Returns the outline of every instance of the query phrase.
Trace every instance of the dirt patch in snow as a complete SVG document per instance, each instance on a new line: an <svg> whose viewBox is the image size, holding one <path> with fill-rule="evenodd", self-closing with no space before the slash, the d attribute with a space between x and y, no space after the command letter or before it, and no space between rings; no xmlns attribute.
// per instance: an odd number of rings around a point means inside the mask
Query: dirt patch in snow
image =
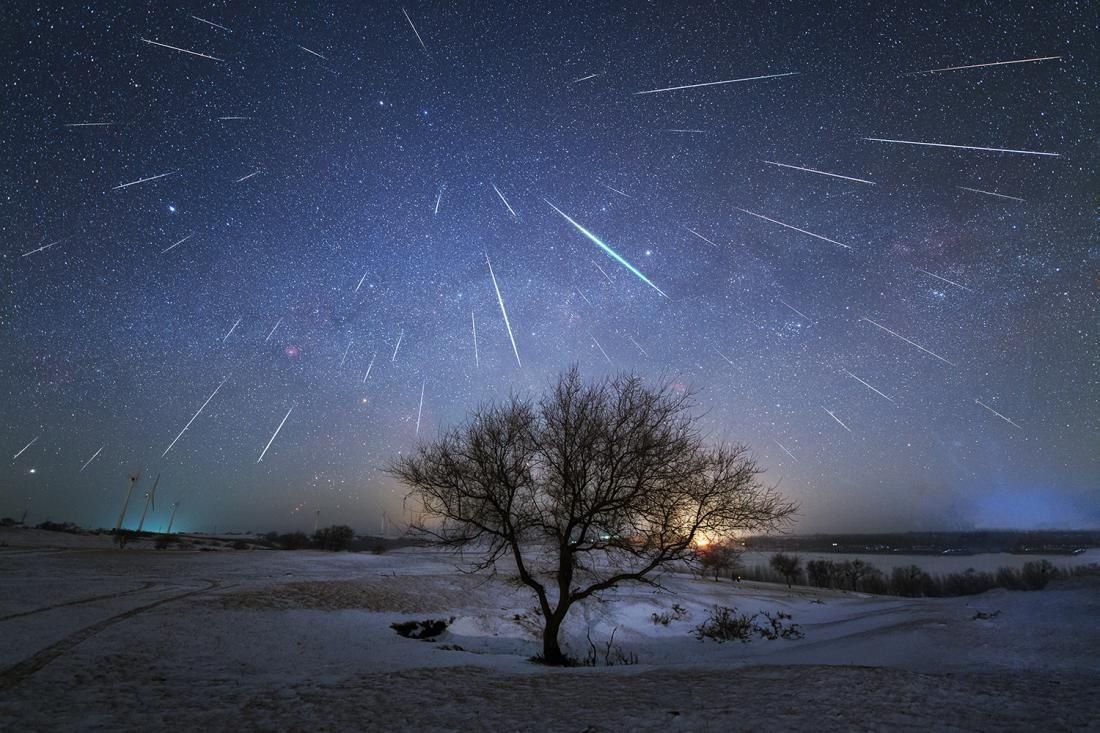
<svg viewBox="0 0 1100 733"><path fill-rule="evenodd" d="M404 613L418 613L439 612L469 606L471 592L483 579L464 577L417 576L413 578L383 576L369 579L294 582L224 594L215 601L226 609L279 609L359 610Z"/></svg>

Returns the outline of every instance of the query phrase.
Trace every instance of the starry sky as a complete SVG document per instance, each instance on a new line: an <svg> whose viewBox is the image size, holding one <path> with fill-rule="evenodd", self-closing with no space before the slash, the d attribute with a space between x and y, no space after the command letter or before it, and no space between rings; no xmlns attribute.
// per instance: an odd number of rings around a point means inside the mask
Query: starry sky
<svg viewBox="0 0 1100 733"><path fill-rule="evenodd" d="M591 3L46 3L16 1L5 8L0 143L0 396L0 515L113 527L132 472L142 473L125 525L136 526L143 492L161 475L147 530L163 527L173 501L179 530L288 530L341 522L367 533L401 521L403 489L380 471L388 459L508 392L537 395L570 363L592 378L628 370L697 390L701 425L711 439L746 442L780 489L803 504L797 531L1100 525L1100 255L1097 165L1100 7L1089 3Z"/></svg>

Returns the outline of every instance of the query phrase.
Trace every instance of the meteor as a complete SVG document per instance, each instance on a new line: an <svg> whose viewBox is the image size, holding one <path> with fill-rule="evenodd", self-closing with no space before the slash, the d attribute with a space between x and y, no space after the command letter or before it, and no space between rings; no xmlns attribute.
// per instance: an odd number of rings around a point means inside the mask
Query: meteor
<svg viewBox="0 0 1100 733"><path fill-rule="evenodd" d="M631 199L631 196L622 191L606 185L607 184L601 184L606 188L618 194Z"/></svg>
<svg viewBox="0 0 1100 733"><path fill-rule="evenodd" d="M822 406L826 413L827 413L839 424L846 430L850 433L852 432L850 428L841 421L833 412Z"/></svg>
<svg viewBox="0 0 1100 733"><path fill-rule="evenodd" d="M339 367L343 366L346 360L348 353L353 342L353 340L349 340L349 342L344 352L340 362Z"/></svg>
<svg viewBox="0 0 1100 733"><path fill-rule="evenodd" d="M88 127L111 126L117 123L103 122L85 122L83 123L68 123L63 126L68 127Z"/></svg>
<svg viewBox="0 0 1100 733"><path fill-rule="evenodd" d="M1019 429L1023 428L1009 418L998 412L978 399L975 399L975 403L979 405L998 417Z"/></svg>
<svg viewBox="0 0 1100 733"><path fill-rule="evenodd" d="M232 30L226 27L213 22L191 14L191 17L196 20L219 29L223 30L227 32L232 32Z"/></svg>
<svg viewBox="0 0 1100 733"><path fill-rule="evenodd" d="M391 363L394 363L400 346L403 338L403 329L399 332L399 337L395 346L395 348L391 357Z"/></svg>
<svg viewBox="0 0 1100 733"><path fill-rule="evenodd" d="M162 254L166 253L171 250L183 243L187 241L194 236L194 233L191 233L160 252Z"/></svg>
<svg viewBox="0 0 1100 733"><path fill-rule="evenodd" d="M426 383L427 382L423 380L421 393L416 426L416 435L418 438L421 421L422 411L423 406Z"/></svg>
<svg viewBox="0 0 1100 733"><path fill-rule="evenodd" d="M151 40L139 37L139 40L149 44L158 46L184 53L220 62L225 61L219 58L193 51L177 47Z"/></svg>
<svg viewBox="0 0 1100 733"><path fill-rule="evenodd" d="M958 186L962 190L963 190L985 195L1013 200L1019 202L1026 202L1025 199L989 191L966 187Z"/></svg>
<svg viewBox="0 0 1100 733"><path fill-rule="evenodd" d="M597 263L593 260L590 260L592 263L601 273L610 284L614 284L613 281L605 270Z"/></svg>
<svg viewBox="0 0 1100 733"><path fill-rule="evenodd" d="M876 185L875 183L868 180L851 177L833 173L826 172L808 168L765 160L760 160L760 162L786 168L803 171L825 176L833 177L856 182L872 185Z"/></svg>
<svg viewBox="0 0 1100 733"><path fill-rule="evenodd" d="M594 73L583 77L572 80L571 84L572 83L576 83L589 80L597 77L603 74L598 73Z"/></svg>
<svg viewBox="0 0 1100 733"><path fill-rule="evenodd" d="M512 208L507 200L504 196L496 186L497 185L491 183L492 187L509 211L514 218L517 217L516 212Z"/></svg>
<svg viewBox="0 0 1100 733"><path fill-rule="evenodd" d="M796 457L784 446L777 440L773 439L774 442L788 455L796 462L798 462Z"/></svg>
<svg viewBox="0 0 1100 733"><path fill-rule="evenodd" d="M438 214L442 195L442 189L438 192L437 199L435 205L433 214L436 215Z"/></svg>
<svg viewBox="0 0 1100 733"><path fill-rule="evenodd" d="M700 234L694 230L685 226L684 228L689 232L700 239L715 247L719 247L719 245L714 242L706 237Z"/></svg>
<svg viewBox="0 0 1100 733"><path fill-rule="evenodd" d="M105 446L101 446L101 448L94 453L91 458L88 459L82 466L78 472L82 472L94 459L98 456Z"/></svg>
<svg viewBox="0 0 1100 733"><path fill-rule="evenodd" d="M328 59L324 56L310 49L300 45L298 47L302 50L323 60L327 61Z"/></svg>
<svg viewBox="0 0 1100 733"><path fill-rule="evenodd" d="M544 199L546 203L564 218L586 237L601 248L606 253L626 268L637 277L655 290L661 295L667 298L666 294L626 260L596 236L578 223L549 201Z"/></svg>
<svg viewBox="0 0 1100 733"><path fill-rule="evenodd" d="M258 170L239 178L233 182L238 183L247 180L254 176L259 174L262 171Z"/></svg>
<svg viewBox="0 0 1100 733"><path fill-rule="evenodd" d="M19 451L13 456L13 461L21 455L29 448L38 440L40 436L36 436L36 437L26 445Z"/></svg>
<svg viewBox="0 0 1100 733"><path fill-rule="evenodd" d="M1014 149L1007 149L988 147L970 146L913 141L892 139L884 139L868 137L864 137L863 140L900 144L904 144L966 150L970 150L990 152L1000 152L1018 154L1053 157L1060 157L1059 153L1042 152Z"/></svg>
<svg viewBox="0 0 1100 733"><path fill-rule="evenodd" d="M471 311L471 319L475 360L475 367L479 369L479 359L477 337L476 321L475 318L474 311Z"/></svg>
<svg viewBox="0 0 1100 733"><path fill-rule="evenodd" d="M628 338L632 343L646 358L650 357L643 347L632 337L628 335Z"/></svg>
<svg viewBox="0 0 1100 733"><path fill-rule="evenodd" d="M595 337L596 336L591 336L592 340L609 364L613 366L613 363L609 357L606 352Z"/></svg>
<svg viewBox="0 0 1100 733"><path fill-rule="evenodd" d="M1061 56L1048 56L1023 59L969 65L948 67L911 72L907 75L912 75L979 68L1026 63L1039 62L1050 60L1058 60L1062 58Z"/></svg>
<svg viewBox="0 0 1100 733"><path fill-rule="evenodd" d="M712 349L724 360L732 366L735 364L724 354L715 347Z"/></svg>
<svg viewBox="0 0 1100 733"><path fill-rule="evenodd" d="M223 338L223 344L235 330L238 325L241 322L242 318L238 318L231 328Z"/></svg>
<svg viewBox="0 0 1100 733"><path fill-rule="evenodd" d="M365 271L363 275L359 281L354 291L356 293L359 291L369 271Z"/></svg>
<svg viewBox="0 0 1100 733"><path fill-rule="evenodd" d="M576 290L577 293L588 305L593 306L592 302L590 300L584 293L578 290Z"/></svg>
<svg viewBox="0 0 1100 733"><path fill-rule="evenodd" d="M865 386L872 391L891 402L895 402L894 400L871 385L846 369L842 369L843 372Z"/></svg>
<svg viewBox="0 0 1100 733"><path fill-rule="evenodd" d="M922 273L969 292L974 292L973 290L965 286L940 276L920 268L915 268L917 271Z"/></svg>
<svg viewBox="0 0 1100 733"><path fill-rule="evenodd" d="M850 246L817 234L808 231L750 211L736 207L733 207L737 210L750 215L779 225L799 232L837 245L844 248L851 250Z"/></svg>
<svg viewBox="0 0 1100 733"><path fill-rule="evenodd" d="M171 443L162 454L162 458L167 454L179 439L209 403L226 382L228 378L225 378L212 393Z"/></svg>
<svg viewBox="0 0 1100 733"><path fill-rule="evenodd" d="M366 378L371 375L371 371L374 367L374 358L377 357L378 353L376 350L375 352L371 354L371 363L366 365L366 374L363 374L363 384L366 384Z"/></svg>
<svg viewBox="0 0 1100 733"><path fill-rule="evenodd" d="M26 257L30 255L35 254L39 252L44 251L52 247L61 242L65 241L64 238L50 243L27 252L21 254L21 257Z"/></svg>
<svg viewBox="0 0 1100 733"><path fill-rule="evenodd" d="M110 190L116 190L154 180L168 176L173 175L174 171L133 181L115 186Z"/></svg>
<svg viewBox="0 0 1100 733"><path fill-rule="evenodd" d="M294 407L293 405L288 411L278 426L263 450L260 456L257 460L257 463L261 462L266 453L282 428Z"/></svg>
<svg viewBox="0 0 1100 733"><path fill-rule="evenodd" d="M414 33L418 41L426 53L428 50L409 15L403 7L402 11Z"/></svg>
<svg viewBox="0 0 1100 733"><path fill-rule="evenodd" d="M801 317L807 320L807 321L812 320L807 316L803 313L781 299L777 299L780 303Z"/></svg>
<svg viewBox="0 0 1100 733"><path fill-rule="evenodd" d="M859 320L868 322L880 329L898 338L945 363L952 366L957 366L956 364L914 342L907 338L865 317L861 317Z"/></svg>
<svg viewBox="0 0 1100 733"><path fill-rule="evenodd" d="M635 92L634 95L642 95L660 93L695 88L722 85L764 79L784 77L798 74L800 72L789 72L785 73L765 75L711 82L699 83Z"/></svg>
<svg viewBox="0 0 1100 733"><path fill-rule="evenodd" d="M280 317L269 333L266 339L265 338L265 343L269 341L273 335L280 324L281 324L282 318Z"/></svg>
<svg viewBox="0 0 1100 733"><path fill-rule="evenodd" d="M686 134L704 134L708 131L705 130L697 129L671 128L665 128L664 130L665 132Z"/></svg>
<svg viewBox="0 0 1100 733"><path fill-rule="evenodd" d="M221 121L234 120L250 120L252 117L242 116L224 116L216 118Z"/></svg>
<svg viewBox="0 0 1100 733"><path fill-rule="evenodd" d="M488 256L486 254L486 259L489 270L498 301L518 365L522 368L522 365L512 330L502 297Z"/></svg>

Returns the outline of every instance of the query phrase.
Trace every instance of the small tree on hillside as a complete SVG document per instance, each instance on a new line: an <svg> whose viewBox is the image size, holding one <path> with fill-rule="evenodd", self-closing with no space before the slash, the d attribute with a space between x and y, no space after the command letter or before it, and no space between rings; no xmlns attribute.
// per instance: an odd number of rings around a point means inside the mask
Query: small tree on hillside
<svg viewBox="0 0 1100 733"><path fill-rule="evenodd" d="M462 425L390 463L389 472L411 487L410 498L422 507L427 521L414 526L455 547L476 545L485 553L477 567L488 570L507 557L523 583L536 594L543 621L543 661L549 664L568 664L559 644L559 631L572 605L626 581L646 582L655 571L670 564L693 561L695 543L702 537L727 537L737 530L771 529L791 516L797 507L760 482L760 470L742 446L706 445L691 416L690 395L667 386L647 386L640 377L626 375L586 385L574 367L538 402L513 397L504 403L482 407Z"/></svg>
<svg viewBox="0 0 1100 733"><path fill-rule="evenodd" d="M783 576L786 581L789 589L794 581L798 579L802 571L801 564L801 558L795 555L789 555L782 553L776 553L770 560L770 564L772 568Z"/></svg>
<svg viewBox="0 0 1100 733"><path fill-rule="evenodd" d="M725 573L728 577L732 577L736 571L740 562L740 554L733 542L715 542L703 545L697 550L695 556L703 575L712 573L715 581L719 580L721 574Z"/></svg>

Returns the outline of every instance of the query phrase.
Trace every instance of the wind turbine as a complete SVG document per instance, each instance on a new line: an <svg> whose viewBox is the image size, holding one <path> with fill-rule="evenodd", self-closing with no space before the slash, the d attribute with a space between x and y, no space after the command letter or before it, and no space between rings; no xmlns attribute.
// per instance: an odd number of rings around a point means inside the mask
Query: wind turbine
<svg viewBox="0 0 1100 733"><path fill-rule="evenodd" d="M159 482L160 474L158 474L150 491L146 495L146 500L136 533L141 533L149 506L152 504L155 512L155 500L154 498L156 489Z"/></svg>
<svg viewBox="0 0 1100 733"><path fill-rule="evenodd" d="M175 514L180 502L178 500L173 503L167 530L165 534L170 534Z"/></svg>
<svg viewBox="0 0 1100 733"><path fill-rule="evenodd" d="M128 507L128 503L130 499L135 486L140 477L140 469L136 472L129 475L130 484L129 489L125 499L119 516L115 526L114 531L117 534L121 528Z"/></svg>

